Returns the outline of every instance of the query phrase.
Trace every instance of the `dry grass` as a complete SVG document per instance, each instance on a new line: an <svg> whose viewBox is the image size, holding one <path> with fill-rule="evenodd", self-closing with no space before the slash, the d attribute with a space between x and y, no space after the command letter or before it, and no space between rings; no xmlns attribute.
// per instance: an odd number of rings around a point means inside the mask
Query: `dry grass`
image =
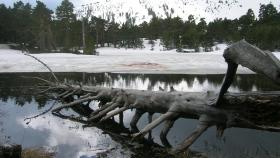
<svg viewBox="0 0 280 158"><path fill-rule="evenodd" d="M24 149L22 152L22 158L54 158L55 154L53 153L51 153L47 151L42 148L31 148L27 149Z"/></svg>

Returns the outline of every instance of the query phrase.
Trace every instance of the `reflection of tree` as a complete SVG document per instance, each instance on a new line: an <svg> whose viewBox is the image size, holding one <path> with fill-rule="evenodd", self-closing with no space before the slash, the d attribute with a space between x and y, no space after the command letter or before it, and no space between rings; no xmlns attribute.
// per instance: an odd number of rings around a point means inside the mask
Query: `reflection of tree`
<svg viewBox="0 0 280 158"><path fill-rule="evenodd" d="M254 86L260 91L264 91L279 90L280 88L279 86L275 84L269 79L263 76L259 75L255 75L251 74L252 75L237 75L232 85L233 86L238 88L242 91L250 91L252 90Z"/></svg>
<svg viewBox="0 0 280 158"><path fill-rule="evenodd" d="M126 74L104 73L56 73L57 76L61 81L65 81L71 83L81 83L91 85L103 85L112 86L116 82L123 82L123 87L131 87L138 84L148 82L148 89L158 89L157 84L162 83L165 88L172 86L177 85L184 81L186 81L189 87L188 88L193 87L194 80L197 79L199 84L203 84L207 80L209 84L210 84L219 89L223 80L223 75L194 75L172 74ZM39 84L38 80L27 78L21 78L21 76L32 77L39 76L46 79L50 78L50 73L11 73L7 74L0 74L0 99L5 102L10 98L16 101L14 102L22 107L26 103L30 103L33 99L38 103L39 107L43 107L47 103L47 98L38 95L38 91L34 91L35 85ZM232 86L243 91L251 91L254 86L258 90L262 91L279 90L280 87L274 84L268 79L260 75L237 75L234 82Z"/></svg>
<svg viewBox="0 0 280 158"><path fill-rule="evenodd" d="M0 77L1 82L0 87L0 99L5 102L7 102L9 98L13 100L14 100L15 104L19 105L20 106L24 106L24 104L32 102L33 98L37 101L38 101L38 97L37 92L39 91L34 90L35 86L40 83L37 80L28 78L24 78L21 76L30 76L28 77L35 76L41 76L47 78L48 78L48 74L42 75L43 74L33 73L19 73L15 74L1 74ZM42 102L42 98L40 104L42 106L44 106L45 105L47 98L44 98Z"/></svg>
<svg viewBox="0 0 280 158"><path fill-rule="evenodd" d="M221 74L217 75L213 74L215 75L200 75L206 77L208 81L209 82L215 86L218 87L220 87L223 80L224 75Z"/></svg>
<svg viewBox="0 0 280 158"><path fill-rule="evenodd" d="M201 86L206 79L206 77L204 76L197 76L196 78L198 81Z"/></svg>
<svg viewBox="0 0 280 158"><path fill-rule="evenodd" d="M66 119L75 122L81 123L83 126L83 128L97 128L102 130L104 134L108 134L112 140L121 144L123 148L126 148L133 152L132 157L135 158L149 157L158 158L166 157L173 158L174 156L169 154L167 150L165 148L154 142L145 138L139 138L138 142L142 145L138 145L132 141L132 137L131 136L132 132L127 128L121 124L111 119L104 121L101 123L95 123L91 122L90 126L87 121L83 120L80 116L87 118L88 116L81 113L80 112L73 109L79 116L79 117L72 115L65 115L59 112L58 113L54 113L52 114L62 119ZM180 153L180 157L184 157L187 155L197 156L201 156L201 154L197 152L195 152L188 150L188 152L181 154ZM85 106L80 106L80 108L88 108ZM102 153L100 154L105 154L104 156L106 157L106 153ZM81 110L81 111L85 111L86 109L85 110Z"/></svg>
<svg viewBox="0 0 280 158"><path fill-rule="evenodd" d="M38 104L38 108L41 108L45 106L48 100L46 97L34 97L35 102Z"/></svg>

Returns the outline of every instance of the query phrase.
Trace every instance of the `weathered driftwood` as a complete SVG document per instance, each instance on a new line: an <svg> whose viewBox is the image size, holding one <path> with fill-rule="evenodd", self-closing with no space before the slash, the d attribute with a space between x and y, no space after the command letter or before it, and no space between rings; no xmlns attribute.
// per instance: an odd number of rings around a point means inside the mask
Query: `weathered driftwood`
<svg viewBox="0 0 280 158"><path fill-rule="evenodd" d="M55 113L60 113L61 110L65 108L75 107L76 105L83 106L88 106L81 103L87 103L94 100L102 102L100 109L93 111L86 121L88 123L104 121L110 119L114 116L120 114L124 111L130 109L136 109L136 112L130 124L134 131L138 131L136 124L144 112L162 113L159 117L150 123L144 128L132 136L136 137L143 136L164 121L165 125L160 136L163 144L170 147L166 137L167 134L176 119L181 117L194 119L198 119L199 123L198 127L179 147L174 149L174 153L180 152L188 148L209 126L217 126L218 133L223 133L224 129L232 127L247 128L263 130L275 132L280 132L280 128L278 128L280 117L280 92L265 92L229 93L224 96L223 106L219 107L210 106L217 95L211 92L180 92L174 91L170 92L156 91L148 91L128 89L109 88L90 86L81 86L58 84L54 84L52 88L53 92L59 92L61 93L56 95L65 99L65 96L70 96L67 94L71 93L71 97L78 98L51 110Z"/></svg>
<svg viewBox="0 0 280 158"><path fill-rule="evenodd" d="M235 43L229 47L225 50L223 55L228 65L228 67L223 84L220 91L219 95L217 99L216 106L220 106L224 94L225 94L232 83L236 73L239 64L240 65L241 65L248 68L257 73L265 75L278 85L280 85L280 62L274 54L268 51L263 51L256 47L243 40L240 41Z"/></svg>
<svg viewBox="0 0 280 158"><path fill-rule="evenodd" d="M250 69L255 72L259 74L262 74L270 78L270 79L278 84L280 84L280 62L275 55L274 56L272 52L267 51L263 51L260 49L248 43L244 40L243 39L242 41L235 43L226 49L223 55L227 63L228 62L229 62L241 65Z"/></svg>
<svg viewBox="0 0 280 158"><path fill-rule="evenodd" d="M241 41L229 47L225 52L224 56L228 65L228 70L223 84L217 100L217 95L212 92L180 92L173 90L169 92L159 91L148 91L128 89L109 88L93 86L72 85L62 84L57 82L53 83L48 81L42 80L49 86L46 91L55 93L58 98L65 103L51 111L58 116L64 108L71 108L78 112L81 112L81 106L86 106L88 110L83 110L86 115L85 123L91 124L109 120L118 114L122 121L123 111L130 109L137 109L130 123L132 131L136 132L132 136L137 138L145 135L158 125L164 122L164 126L160 135L162 143L168 147L170 146L166 136L176 120L181 117L195 119L199 119L198 128L177 147L172 149L172 153L177 153L183 151L193 144L197 138L211 126L217 126L217 135L221 136L226 128L234 127L255 129L276 132L280 132L279 124L280 116L280 92L257 92L235 93L225 93L231 84L237 70L238 64L245 66L256 72L264 74L279 84L279 61L270 53L264 52L244 41ZM145 112L149 112L149 124L139 131L136 124ZM99 101L99 109L94 111L89 108L89 103L94 100ZM152 121L151 117L153 113L162 113L159 117Z"/></svg>

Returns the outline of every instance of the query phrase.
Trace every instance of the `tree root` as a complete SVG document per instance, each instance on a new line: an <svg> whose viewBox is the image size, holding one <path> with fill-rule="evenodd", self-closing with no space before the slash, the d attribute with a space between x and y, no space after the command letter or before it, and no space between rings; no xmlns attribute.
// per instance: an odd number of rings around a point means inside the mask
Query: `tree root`
<svg viewBox="0 0 280 158"><path fill-rule="evenodd" d="M173 112L168 112L164 114L163 114L155 120L142 129L141 131L135 134L133 134L133 137L137 137L144 136L150 131L161 123L165 121L166 120L171 119L169 118L176 117L177 115L177 114Z"/></svg>
<svg viewBox="0 0 280 158"><path fill-rule="evenodd" d="M172 147L169 142L167 138L167 135L170 130L173 126L175 121L176 121L177 118L173 119L166 120L164 123L164 126L160 134L160 139L162 143L165 147L170 148Z"/></svg>
<svg viewBox="0 0 280 158"><path fill-rule="evenodd" d="M177 154L189 148L189 146L191 146L200 135L207 130L209 126L208 125L200 124L199 124L194 132L183 141L183 143L182 143L176 147L176 148L171 151L172 154Z"/></svg>
<svg viewBox="0 0 280 158"><path fill-rule="evenodd" d="M128 109L130 108L128 107L121 107L121 108L114 110L109 113L104 117L100 120L101 122L106 120L110 118L115 116L115 115L119 114Z"/></svg>

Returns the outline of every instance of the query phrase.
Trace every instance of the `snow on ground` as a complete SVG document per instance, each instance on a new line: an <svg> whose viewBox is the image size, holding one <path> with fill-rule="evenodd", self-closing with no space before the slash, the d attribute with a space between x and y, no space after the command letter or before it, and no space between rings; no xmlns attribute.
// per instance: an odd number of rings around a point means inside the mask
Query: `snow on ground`
<svg viewBox="0 0 280 158"><path fill-rule="evenodd" d="M174 50L166 51L161 51L161 46L155 46L154 52L150 50L150 48L139 49L109 48L100 48L97 50L100 54L99 56L87 55L80 55L65 53L53 53L33 54L38 58L50 66L53 71L58 72L104 72L137 73L146 73L169 74L220 74L225 73L227 66L222 55L222 53L225 47L217 51L204 53L178 53ZM8 49L4 47L4 49L0 49L0 72L47 72L48 70L41 64L30 57L23 55L20 51ZM251 73L253 72L243 67L239 67L238 73ZM280 53L276 53L279 59L280 57Z"/></svg>
<svg viewBox="0 0 280 158"><path fill-rule="evenodd" d="M143 39L143 45L145 50L161 51L165 50L164 49L164 46L161 44L160 39L154 40L153 39L154 45L151 44L149 40Z"/></svg>

